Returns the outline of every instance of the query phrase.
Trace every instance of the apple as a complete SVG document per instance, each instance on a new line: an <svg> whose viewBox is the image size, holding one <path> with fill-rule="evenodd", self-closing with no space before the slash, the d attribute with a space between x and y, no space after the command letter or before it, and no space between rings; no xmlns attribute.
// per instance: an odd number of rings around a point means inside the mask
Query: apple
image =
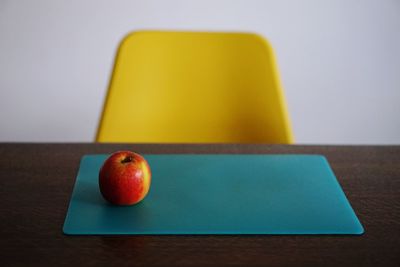
<svg viewBox="0 0 400 267"><path fill-rule="evenodd" d="M99 186L102 196L111 203L117 205L132 205L141 201L147 194L149 190L151 182L151 172L148 162L140 155L130 151L119 151L114 153L105 160L99 172Z"/></svg>

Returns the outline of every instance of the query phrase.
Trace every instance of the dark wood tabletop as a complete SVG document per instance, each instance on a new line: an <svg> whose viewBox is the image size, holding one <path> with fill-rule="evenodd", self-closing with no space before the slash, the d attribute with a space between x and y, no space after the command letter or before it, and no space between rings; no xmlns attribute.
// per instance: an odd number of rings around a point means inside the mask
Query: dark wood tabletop
<svg viewBox="0 0 400 267"><path fill-rule="evenodd" d="M85 144L34 144L2 143L0 149L0 266L48 265L53 266L196 266L226 266L231 265L266 266L400 266L400 146L309 146L287 145L183 145ZM163 236L67 236L62 233L62 228L81 157L86 154L109 153L122 149L136 151L140 153L246 153L269 154L304 153L326 155L344 191L365 229L365 233L360 236L314 235L247 235Z"/></svg>

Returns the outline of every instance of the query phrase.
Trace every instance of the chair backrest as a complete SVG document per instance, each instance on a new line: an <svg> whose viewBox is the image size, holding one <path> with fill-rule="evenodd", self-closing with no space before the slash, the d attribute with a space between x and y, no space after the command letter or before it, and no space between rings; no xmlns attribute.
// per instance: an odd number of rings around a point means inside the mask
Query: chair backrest
<svg viewBox="0 0 400 267"><path fill-rule="evenodd" d="M183 32L141 31L129 34L122 42L119 48L97 135L97 142L178 143L293 143L293 138L287 109L279 79L273 51L268 42L258 35L247 33Z"/></svg>

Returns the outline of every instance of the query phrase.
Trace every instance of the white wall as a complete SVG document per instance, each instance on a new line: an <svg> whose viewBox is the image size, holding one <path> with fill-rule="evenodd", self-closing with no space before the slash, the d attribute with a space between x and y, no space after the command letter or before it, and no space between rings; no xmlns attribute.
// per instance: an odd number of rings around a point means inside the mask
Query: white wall
<svg viewBox="0 0 400 267"><path fill-rule="evenodd" d="M297 143L354 144L400 144L400 0L308 1L223 1L213 0L191 1L96 1L7 1L1 0L0 5L0 141L29 141L58 142L93 141L106 90L116 48L122 37L128 32L140 29L232 30L257 32L268 38L275 48L294 128Z"/></svg>

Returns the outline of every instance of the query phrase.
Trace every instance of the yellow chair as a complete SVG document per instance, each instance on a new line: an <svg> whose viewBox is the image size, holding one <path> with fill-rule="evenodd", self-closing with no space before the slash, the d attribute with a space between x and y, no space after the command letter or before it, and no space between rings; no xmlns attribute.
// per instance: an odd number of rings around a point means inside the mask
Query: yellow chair
<svg viewBox="0 0 400 267"><path fill-rule="evenodd" d="M182 32L142 31L129 34L122 42L118 51L107 97L97 135L97 142L175 143L278 143L287 144L293 142L293 136L272 48L267 41L258 35L247 33Z"/></svg>

